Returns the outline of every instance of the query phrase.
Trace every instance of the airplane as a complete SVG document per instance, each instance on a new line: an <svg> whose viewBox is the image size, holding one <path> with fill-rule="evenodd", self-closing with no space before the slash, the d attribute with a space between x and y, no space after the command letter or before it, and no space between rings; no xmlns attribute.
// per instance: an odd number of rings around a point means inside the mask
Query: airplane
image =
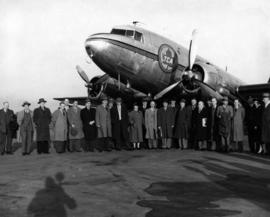
<svg viewBox="0 0 270 217"><path fill-rule="evenodd" d="M139 26L133 22L134 25L123 25L113 27L110 33L99 33L91 35L85 40L85 49L91 60L106 74L100 77L93 77L90 81L85 73L78 65L76 68L78 73L86 83L88 93L88 97L79 97L67 98L81 102L87 98L89 98L96 102L104 95L115 97L119 96L125 99L129 102L147 97L158 101L167 98L173 97L179 99L196 97L204 99L214 97L221 101L225 95L231 100L238 98L246 102L248 97L258 97L264 92L270 92L270 78L268 83L247 85L239 79L221 68L208 61L197 54L197 30L193 31L189 49L160 35ZM61 101L66 98L54 98Z"/></svg>

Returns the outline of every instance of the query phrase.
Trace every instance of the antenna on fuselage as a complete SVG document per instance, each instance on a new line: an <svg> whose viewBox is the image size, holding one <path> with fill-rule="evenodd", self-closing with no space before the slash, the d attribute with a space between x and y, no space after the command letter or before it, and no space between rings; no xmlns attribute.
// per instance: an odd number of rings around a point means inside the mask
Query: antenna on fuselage
<svg viewBox="0 0 270 217"><path fill-rule="evenodd" d="M144 24L144 25L146 24L139 21L134 21L131 23L135 26L137 26L137 24Z"/></svg>

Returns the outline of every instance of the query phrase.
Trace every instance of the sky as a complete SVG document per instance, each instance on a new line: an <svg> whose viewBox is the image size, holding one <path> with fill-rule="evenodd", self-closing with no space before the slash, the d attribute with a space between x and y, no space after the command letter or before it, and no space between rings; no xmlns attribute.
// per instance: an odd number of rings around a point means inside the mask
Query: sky
<svg viewBox="0 0 270 217"><path fill-rule="evenodd" d="M87 63L89 59L84 48L84 42L88 35L100 32L109 32L114 25L131 24L134 20L142 22L141 26L155 32L165 36L184 46L188 47L192 31L195 27L198 31L198 54L222 68L228 67L228 71L247 83L259 83L266 82L270 75L269 71L270 65L270 0L165 0L134 0L130 1L122 0L51 0L44 1L28 0L0 0L0 108L3 101L9 101L13 110L19 110L23 101L28 99L32 104L32 108L36 107L39 98L45 98L53 111L59 103L54 101L52 97L77 96L86 96L86 89L84 83L75 70L77 63L85 70L90 78L104 73L93 63Z"/></svg>

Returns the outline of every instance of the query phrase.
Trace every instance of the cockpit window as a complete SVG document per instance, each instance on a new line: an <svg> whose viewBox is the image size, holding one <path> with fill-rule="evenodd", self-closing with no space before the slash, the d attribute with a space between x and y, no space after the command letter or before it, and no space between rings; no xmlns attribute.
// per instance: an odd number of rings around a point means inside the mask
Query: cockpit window
<svg viewBox="0 0 270 217"><path fill-rule="evenodd" d="M135 40L142 42L143 42L143 40L142 33L136 31L135 34Z"/></svg>
<svg viewBox="0 0 270 217"><path fill-rule="evenodd" d="M131 37L134 38L134 31L130 30L126 30L126 35L127 37Z"/></svg>
<svg viewBox="0 0 270 217"><path fill-rule="evenodd" d="M118 29L117 29L112 29L111 34L123 35L124 37L126 30Z"/></svg>
<svg viewBox="0 0 270 217"><path fill-rule="evenodd" d="M135 39L135 40L143 43L143 37L142 33L132 30L116 29L112 29L111 34L121 35L124 36Z"/></svg>

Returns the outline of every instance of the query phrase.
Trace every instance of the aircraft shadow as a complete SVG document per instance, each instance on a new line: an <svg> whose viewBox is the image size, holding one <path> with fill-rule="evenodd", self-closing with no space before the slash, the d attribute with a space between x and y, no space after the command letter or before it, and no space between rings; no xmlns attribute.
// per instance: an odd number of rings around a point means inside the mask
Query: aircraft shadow
<svg viewBox="0 0 270 217"><path fill-rule="evenodd" d="M77 206L75 199L68 195L65 191L62 184L64 179L64 174L60 172L55 175L55 180L52 176L48 176L45 181L45 186L42 190L37 191L34 197L30 203L27 209L27 214L32 217L67 217L67 214L66 207L70 209L75 209Z"/></svg>
<svg viewBox="0 0 270 217"><path fill-rule="evenodd" d="M213 202L228 198L244 199L249 201L267 211L270 211L270 189L268 186L270 182L270 175L269 170L262 169L244 164L225 162L242 170L231 169L209 162L203 163L204 168L210 172L210 175L197 168L195 164L190 164L190 160L185 168L204 175L210 182L166 182L152 183L145 191L150 194L156 196L161 196L166 197L167 200L143 200L136 203L140 206L152 209L145 215L148 217L200 217L221 217L231 215L241 214L241 210L224 209Z"/></svg>

